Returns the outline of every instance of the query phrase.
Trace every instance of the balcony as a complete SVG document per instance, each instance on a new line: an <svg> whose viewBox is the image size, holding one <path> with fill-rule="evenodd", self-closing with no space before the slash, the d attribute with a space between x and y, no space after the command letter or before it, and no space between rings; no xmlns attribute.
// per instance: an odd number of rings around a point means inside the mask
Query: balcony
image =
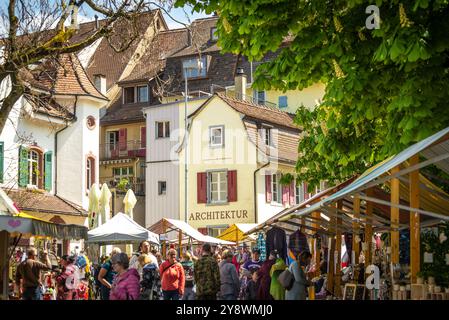
<svg viewBox="0 0 449 320"><path fill-rule="evenodd" d="M100 147L100 160L112 160L128 158L132 158L141 157L146 158L146 149L140 140L132 140L125 143L120 143L120 142L112 144L113 143L101 144Z"/></svg>
<svg viewBox="0 0 449 320"><path fill-rule="evenodd" d="M107 183L109 188L113 188L119 193L126 193L131 188L136 195L145 195L145 179L137 177L131 176L126 177L120 176L116 176L112 177L101 177L101 183Z"/></svg>

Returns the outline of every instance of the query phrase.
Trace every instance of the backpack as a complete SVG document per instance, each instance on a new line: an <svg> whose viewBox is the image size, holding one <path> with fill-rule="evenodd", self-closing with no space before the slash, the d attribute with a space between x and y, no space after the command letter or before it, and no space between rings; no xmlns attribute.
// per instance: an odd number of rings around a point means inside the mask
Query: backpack
<svg viewBox="0 0 449 320"><path fill-rule="evenodd" d="M289 290L292 288L295 280L293 275L291 271L288 268L280 273L278 277L278 281L284 289Z"/></svg>
<svg viewBox="0 0 449 320"><path fill-rule="evenodd" d="M140 283L141 289L141 293L139 299L142 300L159 300L159 289L161 285L160 276L158 268L155 263L149 263L143 267L142 272L142 279Z"/></svg>
<svg viewBox="0 0 449 320"><path fill-rule="evenodd" d="M82 255L78 255L76 260L75 265L80 269L84 269L87 265L87 261L85 257L85 256Z"/></svg>

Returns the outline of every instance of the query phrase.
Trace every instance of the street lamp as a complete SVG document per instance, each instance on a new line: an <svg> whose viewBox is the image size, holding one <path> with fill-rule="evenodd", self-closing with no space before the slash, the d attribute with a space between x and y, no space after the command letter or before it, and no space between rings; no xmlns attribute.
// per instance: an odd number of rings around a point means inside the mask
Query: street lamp
<svg viewBox="0 0 449 320"><path fill-rule="evenodd" d="M187 165L188 157L188 151L187 147L188 143L187 122L187 116L188 94L188 70L198 70L198 74L203 68L202 58L198 58L196 59L192 59L184 62L183 65L184 72L185 88L185 113L184 117L185 133L184 137L185 143L185 162L184 166L185 171L184 184L184 203L185 209L184 207L185 222L187 223L188 219L187 218L188 214L187 205L188 202L187 197L188 194L187 189L187 185L188 175L187 177L188 169Z"/></svg>

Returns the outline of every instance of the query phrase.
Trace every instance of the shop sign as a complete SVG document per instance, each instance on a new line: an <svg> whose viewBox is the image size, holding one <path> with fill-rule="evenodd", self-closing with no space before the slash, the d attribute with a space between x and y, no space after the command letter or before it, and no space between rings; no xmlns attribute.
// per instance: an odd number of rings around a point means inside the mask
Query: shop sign
<svg viewBox="0 0 449 320"><path fill-rule="evenodd" d="M194 221L217 220L228 220L243 219L248 218L248 210L240 209L242 210L226 210L216 211L198 212L194 212L190 213L189 218L190 221Z"/></svg>

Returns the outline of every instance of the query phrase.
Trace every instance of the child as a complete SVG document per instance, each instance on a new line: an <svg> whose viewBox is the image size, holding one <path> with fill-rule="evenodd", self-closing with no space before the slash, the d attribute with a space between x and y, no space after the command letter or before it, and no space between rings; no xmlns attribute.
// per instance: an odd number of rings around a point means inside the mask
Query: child
<svg viewBox="0 0 449 320"><path fill-rule="evenodd" d="M251 279L248 281L245 292L245 300L256 300L257 290L258 271L257 270L253 270L251 274Z"/></svg>

